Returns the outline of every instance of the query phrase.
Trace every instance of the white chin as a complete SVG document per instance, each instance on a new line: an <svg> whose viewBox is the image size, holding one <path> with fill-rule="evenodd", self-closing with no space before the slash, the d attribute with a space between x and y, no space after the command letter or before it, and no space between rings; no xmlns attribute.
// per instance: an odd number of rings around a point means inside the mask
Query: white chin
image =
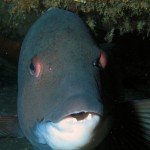
<svg viewBox="0 0 150 150"><path fill-rule="evenodd" d="M47 144L53 149L59 150L57 149L66 150L73 150L80 149L90 143L91 140L94 135L94 130L98 124L100 120L100 116L95 114L91 114L89 113L87 117L82 120L77 120L77 119L72 117L68 117L64 119L57 123L48 122L46 123L41 123L37 125L36 132L35 132L39 139L39 142L45 144Z"/></svg>

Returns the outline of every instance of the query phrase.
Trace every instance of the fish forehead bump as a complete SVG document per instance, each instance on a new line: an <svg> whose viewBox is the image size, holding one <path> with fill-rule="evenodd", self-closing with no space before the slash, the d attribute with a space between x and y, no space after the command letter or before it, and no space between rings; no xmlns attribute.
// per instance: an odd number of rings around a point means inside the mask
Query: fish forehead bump
<svg viewBox="0 0 150 150"><path fill-rule="evenodd" d="M87 45L91 44L95 48L95 44L91 38L87 29L82 21L77 15L73 13L68 11L55 8L52 9L48 11L36 21L30 29L23 43L21 53L22 55L26 55L25 57L32 57L36 54L41 52L42 51L49 50L51 51L55 49L55 51L60 47L70 47L74 47L75 50L77 45L81 45L82 49L80 49L80 51L84 49L83 47L87 44Z"/></svg>

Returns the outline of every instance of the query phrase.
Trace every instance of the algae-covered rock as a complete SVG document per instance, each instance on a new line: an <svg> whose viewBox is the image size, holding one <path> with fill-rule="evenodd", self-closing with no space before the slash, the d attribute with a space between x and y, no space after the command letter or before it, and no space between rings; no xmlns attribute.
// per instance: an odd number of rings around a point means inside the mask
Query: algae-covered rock
<svg viewBox="0 0 150 150"><path fill-rule="evenodd" d="M128 32L137 31L140 33L143 33L143 37L149 36L150 28L150 1L148 0L91 0L41 0L43 1L35 0L0 0L0 28L4 30L4 27L8 26L7 27L15 29L23 36L26 32L26 31L30 25L38 16L42 14L50 7L57 7L69 10L76 13L80 15L83 19L89 26L94 34L98 36L100 30L106 31L103 37L104 41L111 42L113 38L116 33L120 35ZM22 28L22 24L23 26L25 28Z"/></svg>

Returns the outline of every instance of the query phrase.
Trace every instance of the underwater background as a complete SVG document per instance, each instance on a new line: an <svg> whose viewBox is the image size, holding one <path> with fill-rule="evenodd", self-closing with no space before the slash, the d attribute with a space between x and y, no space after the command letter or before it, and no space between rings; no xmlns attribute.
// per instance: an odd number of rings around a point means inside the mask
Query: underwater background
<svg viewBox="0 0 150 150"><path fill-rule="evenodd" d="M16 2L18 0L0 0L0 115L17 115L17 69L20 47L29 26L48 8L53 6L70 10L79 14L87 24L95 37L96 41L100 47L105 50L111 51L115 62L117 66L118 78L120 78L123 86L123 97L127 100L137 99L150 98L150 39L149 35L150 29L150 23L148 20L150 17L150 2L146 0L141 1L137 0L120 0L115 3L115 0L107 1L99 1L73 0L69 1L63 0L41 1L35 0L31 1L29 0ZM24 138L20 139L12 138L0 138L0 150L31 150L32 148L31 144Z"/></svg>

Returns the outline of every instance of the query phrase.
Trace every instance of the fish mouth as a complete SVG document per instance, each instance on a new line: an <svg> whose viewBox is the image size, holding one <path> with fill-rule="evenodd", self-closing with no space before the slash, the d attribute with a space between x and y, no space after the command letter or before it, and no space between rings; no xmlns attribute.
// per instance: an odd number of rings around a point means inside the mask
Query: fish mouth
<svg viewBox="0 0 150 150"><path fill-rule="evenodd" d="M93 141L92 139L93 139L95 134L95 130L99 124L102 116L94 112L85 112L81 111L83 112L79 112L71 114L70 114L64 117L60 121L55 123L50 121L46 122L42 121L41 123L37 124L35 133L39 140L37 141L40 143L47 144L53 149L70 150L77 149L81 149Z"/></svg>

